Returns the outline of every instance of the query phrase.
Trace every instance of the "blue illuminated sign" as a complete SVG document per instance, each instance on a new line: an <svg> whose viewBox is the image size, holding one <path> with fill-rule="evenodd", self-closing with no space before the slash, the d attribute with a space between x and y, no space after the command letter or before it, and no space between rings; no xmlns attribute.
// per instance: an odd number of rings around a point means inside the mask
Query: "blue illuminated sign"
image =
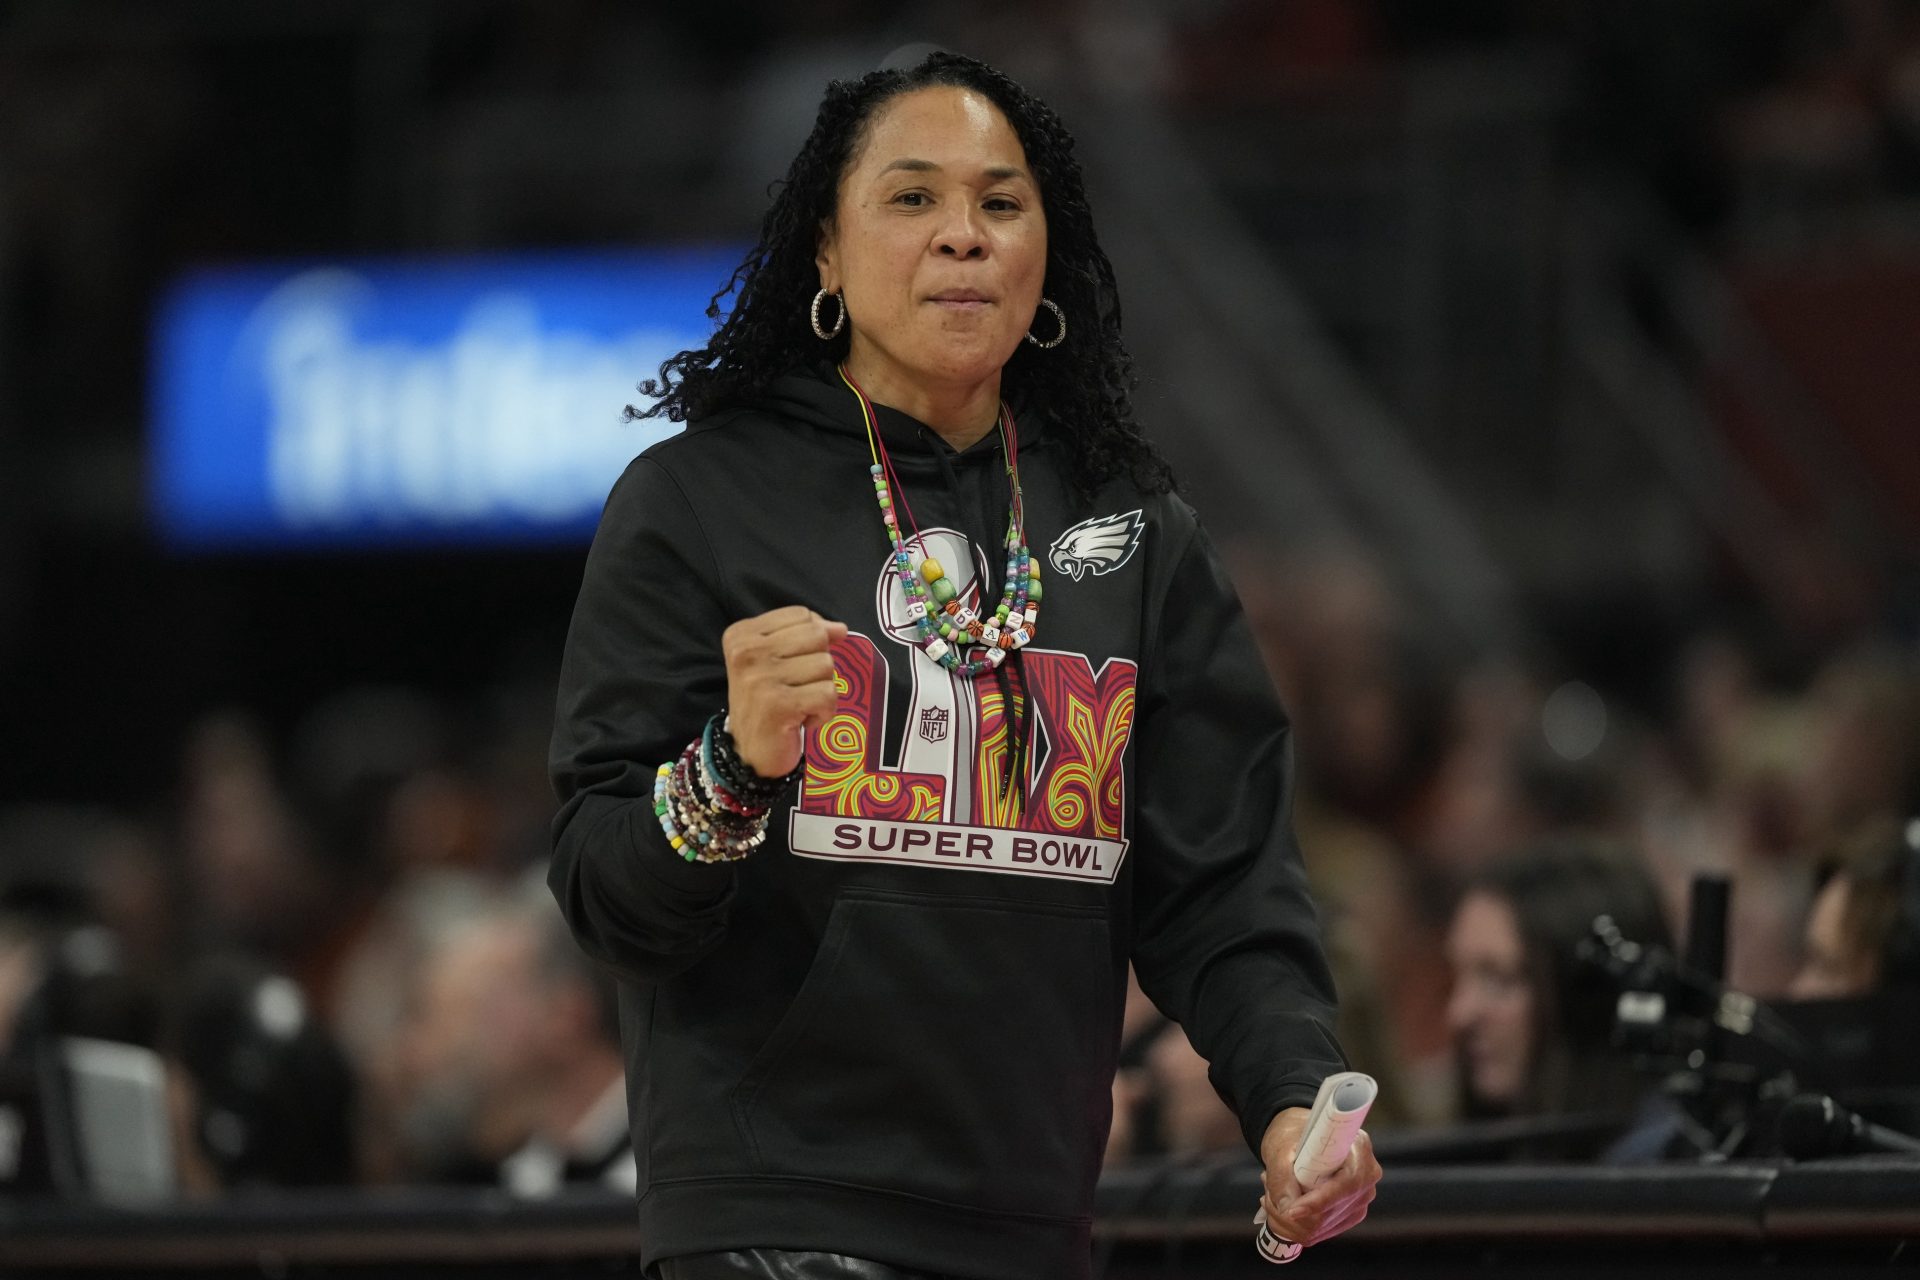
<svg viewBox="0 0 1920 1280"><path fill-rule="evenodd" d="M703 310L743 255L733 248L400 261L206 271L182 280L161 308L155 337L150 490L160 531L171 544L184 548L566 540L590 536L610 486L633 455L679 427L666 421L622 422L622 409L640 398L635 386L675 352L704 345L712 330Z"/></svg>

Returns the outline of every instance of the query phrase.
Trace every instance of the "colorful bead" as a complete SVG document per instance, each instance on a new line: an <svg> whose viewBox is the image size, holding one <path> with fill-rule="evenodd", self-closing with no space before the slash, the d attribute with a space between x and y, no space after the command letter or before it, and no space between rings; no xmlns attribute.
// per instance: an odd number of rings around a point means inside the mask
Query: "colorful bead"
<svg viewBox="0 0 1920 1280"><path fill-rule="evenodd" d="M714 862L735 860L745 856L765 840L767 810L731 810L716 806L725 793L703 769L703 747L712 740L713 727L711 721L701 737L692 741L676 761L657 768L653 797L656 815L671 849L687 861Z"/></svg>
<svg viewBox="0 0 1920 1280"><path fill-rule="evenodd" d="M999 420L1011 499L1005 536L1006 570L1001 598L990 614L974 612L960 603L958 587L937 560L925 555L926 547L917 534L910 540L902 534L896 507L910 511L904 500L896 504L888 487L884 445L879 438L873 405L842 367L840 376L861 403L870 445L877 457L869 469L901 581L908 619L914 623L922 650L929 658L962 678L972 678L1000 664L1009 650L1030 640L1035 614L1029 603L1039 595L1037 574L1030 571L1031 553L1024 539L1022 498L1015 461L1015 431L1011 413L1003 403ZM984 646L984 657L967 661L963 655L968 644ZM908 554L909 543L916 544L922 558L916 564ZM924 602L931 599L935 613Z"/></svg>

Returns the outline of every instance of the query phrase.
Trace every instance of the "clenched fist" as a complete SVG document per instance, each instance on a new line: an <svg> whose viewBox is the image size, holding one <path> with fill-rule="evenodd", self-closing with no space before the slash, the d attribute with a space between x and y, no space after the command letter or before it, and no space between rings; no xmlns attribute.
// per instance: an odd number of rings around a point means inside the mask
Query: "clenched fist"
<svg viewBox="0 0 1920 1280"><path fill-rule="evenodd" d="M830 645L849 631L845 623L829 621L805 606L788 606L733 623L721 636L727 672L731 735L740 758L762 777L777 778L795 769L804 750L804 730L817 729L838 707Z"/></svg>

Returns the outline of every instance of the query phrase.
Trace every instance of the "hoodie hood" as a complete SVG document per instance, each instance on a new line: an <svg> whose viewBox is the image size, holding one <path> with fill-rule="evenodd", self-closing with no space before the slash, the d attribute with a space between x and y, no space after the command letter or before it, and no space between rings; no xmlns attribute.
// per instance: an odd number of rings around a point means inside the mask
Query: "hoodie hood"
<svg viewBox="0 0 1920 1280"><path fill-rule="evenodd" d="M773 379L761 394L747 402L746 407L800 421L831 434L855 437L864 443L866 430L858 400L841 380L833 362L821 361L798 367ZM990 461L998 467L1003 448L999 431L991 431L965 450L955 450L939 433L905 412L876 402L874 408L878 432L897 466L917 459L931 465L937 461L961 465ZM1044 413L1032 407L1030 401L1016 395L1006 401L1015 421L1018 446L1022 456L1045 442Z"/></svg>

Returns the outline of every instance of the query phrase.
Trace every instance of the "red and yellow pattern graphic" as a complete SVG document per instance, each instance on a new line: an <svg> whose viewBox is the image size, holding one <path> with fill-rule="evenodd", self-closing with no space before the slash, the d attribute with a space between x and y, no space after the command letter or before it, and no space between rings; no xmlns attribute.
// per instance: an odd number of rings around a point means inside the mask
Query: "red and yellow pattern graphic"
<svg viewBox="0 0 1920 1280"><path fill-rule="evenodd" d="M1033 798L1021 823L1027 829L1110 839L1122 839L1125 809L1123 757L1134 719L1137 666L1123 659L1110 659L1096 675L1083 655L1027 649L1022 657L1035 716L1049 739L1044 768L1032 781Z"/></svg>
<svg viewBox="0 0 1920 1280"><path fill-rule="evenodd" d="M808 736L806 751L807 766L800 794L800 807L807 812L838 816L933 822L940 818L946 781L938 776L880 768L888 667L883 655L868 637L852 632L832 646L836 684L840 699L838 711L815 733Z"/></svg>
<svg viewBox="0 0 1920 1280"><path fill-rule="evenodd" d="M1096 674L1084 654L1028 648L1020 656L1026 694L1015 696L1017 709L1032 727L1023 774L1003 789L1001 781L1012 746L1006 693L997 681L965 682L968 701L957 710L974 722L971 769L952 771L954 777L971 777L953 813L946 812L948 775L889 768L882 763L889 671L886 656L869 637L852 632L833 646L840 707L818 732L809 735L799 809L806 814L928 823L942 822L1116 841L1125 840L1124 756L1134 722L1137 666L1126 659L1109 659Z"/></svg>
<svg viewBox="0 0 1920 1280"><path fill-rule="evenodd" d="M1025 778L1014 778L1012 786L1002 790L1000 783L1012 745L1005 698L998 684L975 681L975 690L978 700L980 727L974 772L973 820L980 825L1014 828L1019 825L1022 807L1019 797L1025 783ZM1027 699L1016 694L1013 700L1016 713L1024 715L1027 711Z"/></svg>

